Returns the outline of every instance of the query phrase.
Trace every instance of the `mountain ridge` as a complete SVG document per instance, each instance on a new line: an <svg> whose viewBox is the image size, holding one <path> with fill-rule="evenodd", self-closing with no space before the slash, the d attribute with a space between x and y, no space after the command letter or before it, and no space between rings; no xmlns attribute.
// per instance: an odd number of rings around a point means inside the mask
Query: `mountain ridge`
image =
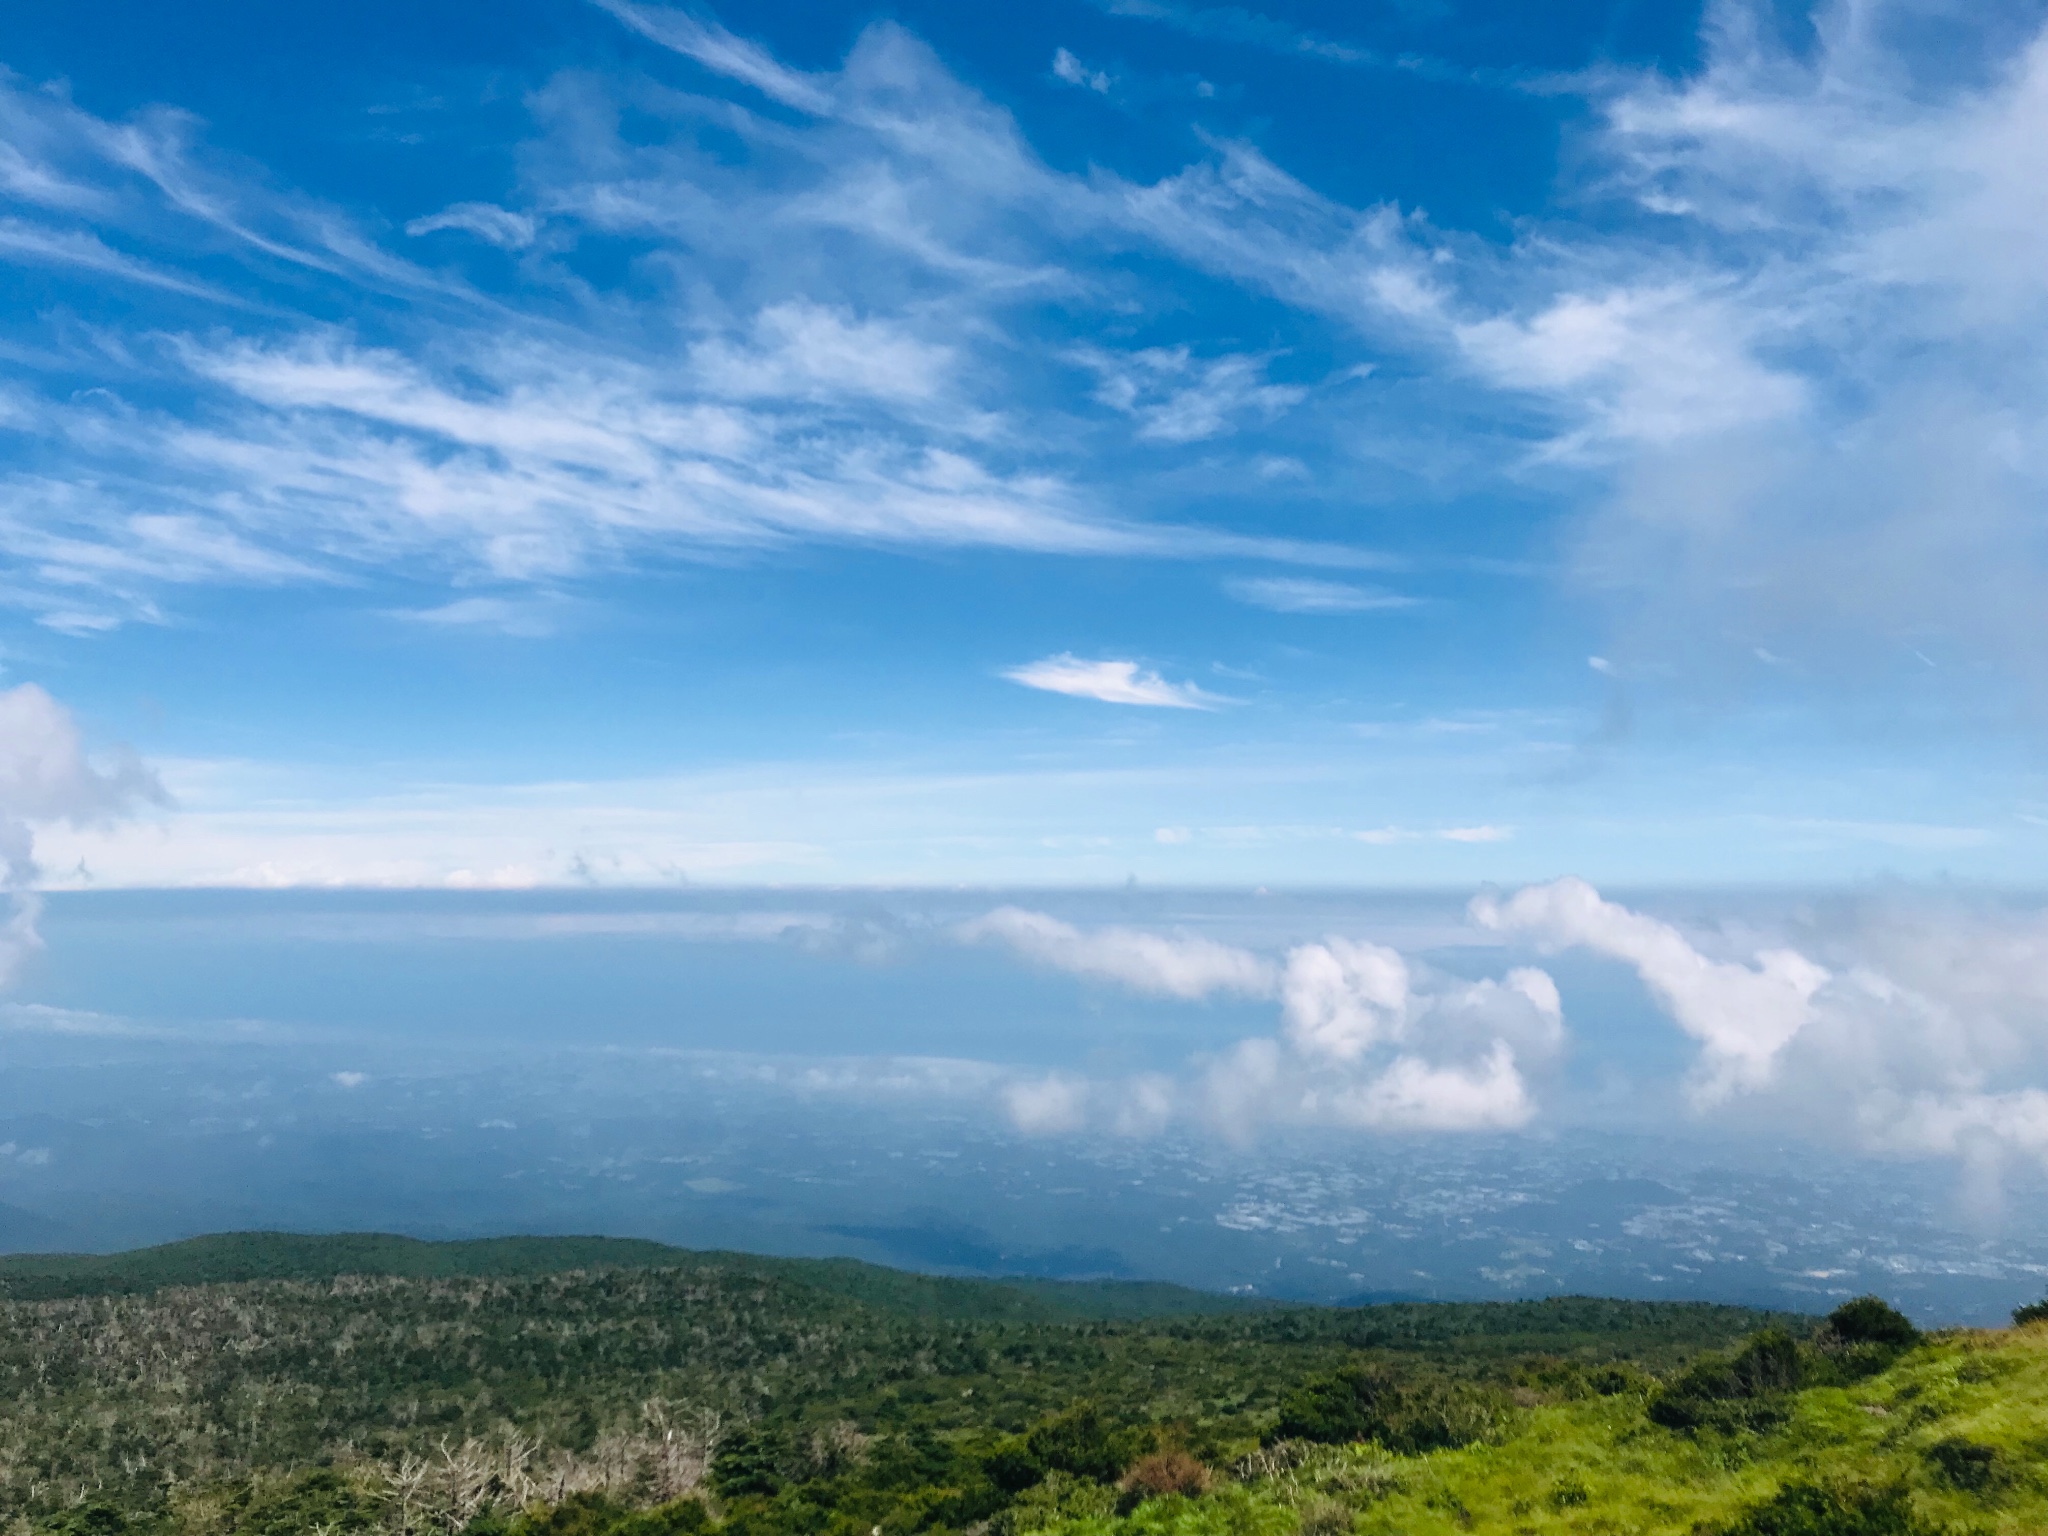
<svg viewBox="0 0 2048 1536"><path fill-rule="evenodd" d="M253 1230L209 1234L117 1253L20 1253L0 1256L0 1300L34 1301L101 1295L139 1295L170 1287L273 1281L317 1281L355 1274L407 1278L514 1278L602 1269L657 1269L710 1264L814 1285L891 1310L945 1317L1058 1321L1134 1319L1248 1311L1283 1305L1268 1299L1209 1292L1158 1281L1115 1279L1057 1280L1025 1275L971 1278L932 1275L841 1257L803 1258L684 1248L652 1240L591 1235L530 1235L438 1240L375 1232L317 1233Z"/></svg>

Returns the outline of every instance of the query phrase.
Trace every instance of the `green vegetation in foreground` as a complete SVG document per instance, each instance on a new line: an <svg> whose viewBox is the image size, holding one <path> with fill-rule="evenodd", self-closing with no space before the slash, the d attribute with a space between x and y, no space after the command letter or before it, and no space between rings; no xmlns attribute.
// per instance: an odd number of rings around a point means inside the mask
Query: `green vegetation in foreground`
<svg viewBox="0 0 2048 1536"><path fill-rule="evenodd" d="M1881 1302L1845 1306L1826 1323L1727 1308L1569 1299L1515 1304L1196 1310L1183 1291L936 1281L855 1264L751 1259L580 1239L449 1245L240 1236L107 1259L46 1259L0 1267L0 1284L72 1292L0 1301L0 1520L26 1536L863 1536L972 1531L980 1536L1358 1536L1662 1532L1717 1536L1903 1536L2048 1530L2048 1327L1922 1337ZM622 1262L550 1272L568 1254Z"/></svg>

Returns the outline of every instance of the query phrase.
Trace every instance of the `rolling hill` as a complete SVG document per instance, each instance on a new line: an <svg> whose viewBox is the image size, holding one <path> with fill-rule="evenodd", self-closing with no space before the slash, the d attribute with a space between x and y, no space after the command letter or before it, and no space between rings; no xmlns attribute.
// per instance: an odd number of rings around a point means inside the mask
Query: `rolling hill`
<svg viewBox="0 0 2048 1536"><path fill-rule="evenodd" d="M0 1520L68 1536L426 1536L798 1536L978 1532L985 1536L1330 1536L1334 1533L1720 1531L1732 1536L1910 1536L1939 1529L2048 1530L2048 1329L1924 1336L1876 1302L1862 1324L1701 1305L1564 1298L1519 1303L1284 1307L1158 1285L933 1279L849 1261L776 1259L598 1238L522 1238L432 1244L396 1236L234 1233L118 1255L0 1259Z"/></svg>

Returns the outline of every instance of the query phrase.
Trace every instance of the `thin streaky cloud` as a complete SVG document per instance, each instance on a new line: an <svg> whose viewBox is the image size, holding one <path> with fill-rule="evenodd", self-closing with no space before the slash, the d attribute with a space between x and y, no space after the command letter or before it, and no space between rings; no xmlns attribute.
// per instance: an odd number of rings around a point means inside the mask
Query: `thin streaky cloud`
<svg viewBox="0 0 2048 1536"><path fill-rule="evenodd" d="M1258 122L1305 75L1266 54L1321 43L1367 58L1343 38L1279 34L1255 11L1159 3L1117 45L1070 36L1080 71L1149 70L1170 21L1238 29L1233 83L1164 165L1103 134L1093 94L1049 88L1050 35L977 84L901 24L839 16L844 56L825 61L766 12L617 6L580 13L595 46L575 70L543 57L519 127L476 117L516 173L459 178L416 207L349 149L291 161L303 190L174 103L96 116L62 93L0 78L0 191L15 268L54 299L8 314L0 601L20 622L85 636L125 621L227 633L245 612L226 588L292 586L400 625L415 646L507 618L529 592L628 611L683 561L715 609L727 571L808 564L827 606L849 548L939 551L970 597L885 661L985 690L988 671L1102 629L1047 629L1018 555L1129 561L1112 658L1225 655L1258 665L1259 722L1444 717L1517 696L1573 722L1516 744L1528 764L1610 740L1600 772L1655 735L1656 695L1710 684L1717 657L1811 711L1855 706L1841 673L1898 666L1983 695L2038 681L2043 577L2042 179L2048 44L1963 17L1924 80L1887 27L1824 27L1795 55L1742 0L1726 0L1683 69L1616 66L1586 77L1556 182L1520 185L1516 235L1434 221L1398 179ZM1783 750L1805 778L1771 824L1665 781L1644 820L1745 829L1758 861L1817 846L1835 870L2019 860L2002 766L1922 804L1870 773L1836 797L1810 738ZM1523 797L1444 796L1413 768L1401 794L1315 810L1200 802L1147 807L1133 827L1305 823L1520 827L1511 849L1416 843L1446 856L1551 858L1561 825ZM1416 621L1276 625L1217 597L1335 615L1386 605L1397 559L1347 539L1398 545L1432 606ZM93 270L109 254L270 307L202 315L171 288ZM510 261L476 241L400 235L460 211L474 234L534 240ZM1533 574L1548 603L1490 603L1472 575ZM1578 729L1607 683L1580 665L1589 652L1622 684L1599 737ZM1722 870L1718 835L1687 834L1689 868ZM1455 134L1469 95L1419 92ZM1535 612L1571 617L1563 650L1531 631ZM594 622L559 637L611 662Z"/></svg>
<svg viewBox="0 0 2048 1536"><path fill-rule="evenodd" d="M0 219L0 257L26 263L73 268L234 308L257 307L224 289L160 268L146 261L116 250L92 233L81 231L54 231L15 219Z"/></svg>
<svg viewBox="0 0 2048 1536"><path fill-rule="evenodd" d="M1418 606L1420 600L1397 592L1311 578L1266 577L1233 579L1225 583L1225 590L1240 602L1282 613L1299 614L1348 614L1401 610Z"/></svg>
<svg viewBox="0 0 2048 1536"><path fill-rule="evenodd" d="M1100 9L1114 16L1158 23L1195 38L1253 46L1279 55L1307 58L1343 66L1404 72L1435 82L1505 86L1542 78L1535 74L1470 68L1424 54L1409 51L1391 52L1325 36L1240 6L1188 6L1165 0L1094 0Z"/></svg>
<svg viewBox="0 0 2048 1536"><path fill-rule="evenodd" d="M412 622L443 628L478 630L518 638L547 638L558 632L563 602L482 596L472 596L429 608L392 610L393 616Z"/></svg>
<svg viewBox="0 0 2048 1536"><path fill-rule="evenodd" d="M511 211L490 203L466 202L451 205L435 214L412 219L404 227L408 235L419 237L445 230L463 231L508 250L519 250L531 245L536 237L536 220L530 215Z"/></svg>
<svg viewBox="0 0 2048 1536"><path fill-rule="evenodd" d="M1028 688L1108 703L1144 707L1202 710L1214 710L1228 701L1189 683L1174 683L1130 660L1086 660L1064 653L1004 672L1005 677Z"/></svg>
<svg viewBox="0 0 2048 1536"><path fill-rule="evenodd" d="M785 66L766 49L713 23L672 8L631 4L623 0L593 0L599 6L628 27L660 45L690 57L708 69L752 86L779 103L815 115L827 115L833 107L831 92L817 80Z"/></svg>

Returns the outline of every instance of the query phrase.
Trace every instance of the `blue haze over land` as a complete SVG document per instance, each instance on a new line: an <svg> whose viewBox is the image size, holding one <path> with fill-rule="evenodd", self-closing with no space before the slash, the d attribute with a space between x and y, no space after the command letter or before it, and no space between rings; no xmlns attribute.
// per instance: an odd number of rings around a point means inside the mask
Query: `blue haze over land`
<svg viewBox="0 0 2048 1536"><path fill-rule="evenodd" d="M1100 989L954 936L1002 893L780 892L665 894L113 893L54 897L42 920L46 943L5 1010L6 1087L0 1094L0 1244L113 1248L235 1226L396 1229L425 1235L604 1230L698 1246L858 1256L944 1272L1151 1276L1321 1301L1371 1295L1467 1297L1574 1292L1706 1296L1809 1308L1874 1286L1929 1317L1994 1319L2048 1279L2048 1248L2031 1216L2042 1191L2022 1168L1985 1208L1951 1165L1856 1158L1850 1149L1688 1115L1679 1089L1690 1055L1633 975L1599 962L1558 966L1576 1041L1539 1126L1509 1133L1375 1135L1294 1126L1248 1138L1208 1124L1047 1131L1017 1124L1005 1094L1053 1069L1181 1075L1272 1024L1270 1004L1152 1000ZM1079 922L1141 923L1267 946L1338 928L1398 940L1445 966L1498 970L1500 958L1461 947L1462 900L1447 894L1284 893L1262 896L1133 890L1024 897ZM1800 903L1782 895L1719 901L1757 916Z"/></svg>
<svg viewBox="0 0 2048 1536"><path fill-rule="evenodd" d="M1702 1294L1806 1306L1874 1287L1928 1318L1992 1318L2048 1280L2048 772L2048 201L2048 5L1914 1L1060 1L1027 7L543 0L331 7L26 0L0 21L0 1247L120 1246L227 1226L609 1231L980 1272L1153 1275L1281 1295Z"/></svg>

